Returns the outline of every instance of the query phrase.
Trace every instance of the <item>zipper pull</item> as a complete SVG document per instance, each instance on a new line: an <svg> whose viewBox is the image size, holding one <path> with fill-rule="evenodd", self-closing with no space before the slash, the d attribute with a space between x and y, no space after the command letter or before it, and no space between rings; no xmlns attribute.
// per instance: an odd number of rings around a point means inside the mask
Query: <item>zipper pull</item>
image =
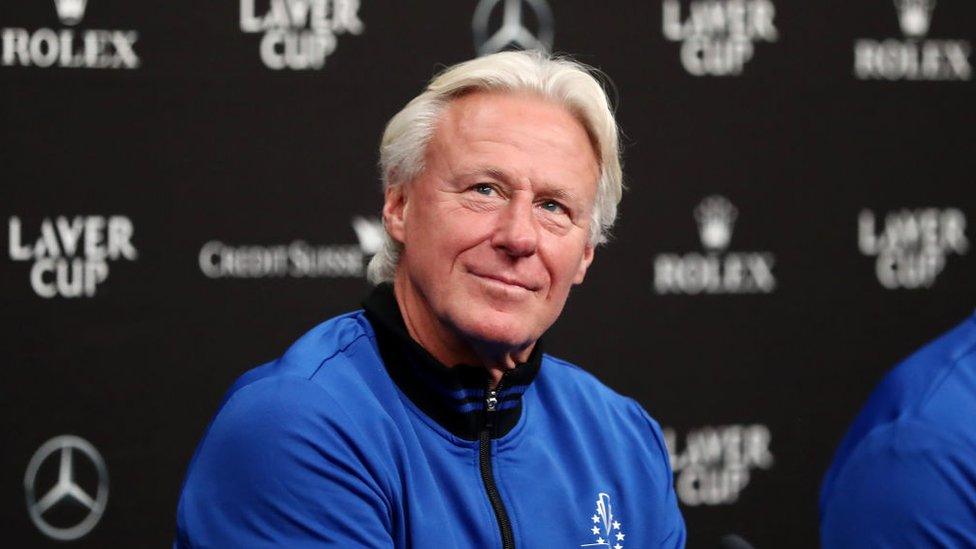
<svg viewBox="0 0 976 549"><path fill-rule="evenodd" d="M485 400L486 411L491 412L496 411L498 402L497 394L498 394L497 388L495 389L488 389Z"/></svg>

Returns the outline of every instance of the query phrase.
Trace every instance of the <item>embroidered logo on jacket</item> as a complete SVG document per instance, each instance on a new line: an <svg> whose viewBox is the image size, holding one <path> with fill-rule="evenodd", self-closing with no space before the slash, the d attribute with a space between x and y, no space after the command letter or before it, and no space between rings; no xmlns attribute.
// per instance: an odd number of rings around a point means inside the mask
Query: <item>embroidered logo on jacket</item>
<svg viewBox="0 0 976 549"><path fill-rule="evenodd" d="M623 549L623 542L626 536L622 531L622 525L613 514L610 496L606 493L600 493L596 502L596 512L590 518L592 525L590 531L594 538L594 542L579 545L583 547L608 547L614 549Z"/></svg>

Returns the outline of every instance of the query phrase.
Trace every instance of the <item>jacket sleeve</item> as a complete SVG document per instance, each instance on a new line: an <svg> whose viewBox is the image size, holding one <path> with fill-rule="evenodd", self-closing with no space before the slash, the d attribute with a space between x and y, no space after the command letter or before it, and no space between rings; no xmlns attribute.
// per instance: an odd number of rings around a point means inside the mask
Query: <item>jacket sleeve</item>
<svg viewBox="0 0 976 549"><path fill-rule="evenodd" d="M659 424L634 400L633 405L637 407L649 430L650 443L652 455L650 457L654 465L653 470L662 478L661 487L657 492L651 508L660 510L663 515L658 544L654 547L667 548L684 548L686 543L686 527L678 505L674 487L674 477L670 461L669 453Z"/></svg>
<svg viewBox="0 0 976 549"><path fill-rule="evenodd" d="M868 434L854 450L834 479L830 499L824 502L821 520L821 540L823 548L946 547L976 547L976 450L940 435L936 429L917 422L898 422L881 427Z"/></svg>
<svg viewBox="0 0 976 549"><path fill-rule="evenodd" d="M367 462L368 439L355 431L354 423L333 403L325 389L301 377L265 378L240 388L229 397L211 424L190 465L177 511L177 538L173 547L288 547L293 548L337 546L379 548L392 547L390 503L378 479L383 475Z"/></svg>

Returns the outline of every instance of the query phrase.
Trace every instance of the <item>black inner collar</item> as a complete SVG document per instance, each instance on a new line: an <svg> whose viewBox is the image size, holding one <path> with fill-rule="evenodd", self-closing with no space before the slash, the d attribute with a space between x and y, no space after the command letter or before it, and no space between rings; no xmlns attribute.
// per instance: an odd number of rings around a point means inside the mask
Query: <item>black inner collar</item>
<svg viewBox="0 0 976 549"><path fill-rule="evenodd" d="M455 435L466 440L476 440L486 423L486 399L490 377L488 371L483 367L464 364L446 367L410 337L397 303L392 284L384 283L377 286L363 304L366 316L373 327L382 359L387 372L404 393L425 413ZM510 431L518 421L522 408L522 395L536 376L540 367L542 354L540 342L537 342L527 361L505 372L497 389L497 408L492 419L492 437L500 437Z"/></svg>

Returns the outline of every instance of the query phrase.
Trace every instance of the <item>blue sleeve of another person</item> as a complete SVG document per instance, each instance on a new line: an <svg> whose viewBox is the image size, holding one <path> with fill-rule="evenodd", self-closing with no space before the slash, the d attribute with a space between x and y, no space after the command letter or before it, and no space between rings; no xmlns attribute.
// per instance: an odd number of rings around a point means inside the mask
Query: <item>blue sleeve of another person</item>
<svg viewBox="0 0 976 549"><path fill-rule="evenodd" d="M963 441L950 438L929 424L915 420L903 420L885 424L868 433L853 451L834 481L834 490L821 518L821 541L824 548L951 547L976 547L976 450ZM976 422L974 409L967 411Z"/></svg>
<svg viewBox="0 0 976 549"><path fill-rule="evenodd" d="M229 397L213 421L191 463L178 508L176 548L205 547L285 547L294 548L332 546L353 547L392 547L390 507L375 473L349 441L353 426L324 388L300 377L281 376L261 379L239 389Z"/></svg>

